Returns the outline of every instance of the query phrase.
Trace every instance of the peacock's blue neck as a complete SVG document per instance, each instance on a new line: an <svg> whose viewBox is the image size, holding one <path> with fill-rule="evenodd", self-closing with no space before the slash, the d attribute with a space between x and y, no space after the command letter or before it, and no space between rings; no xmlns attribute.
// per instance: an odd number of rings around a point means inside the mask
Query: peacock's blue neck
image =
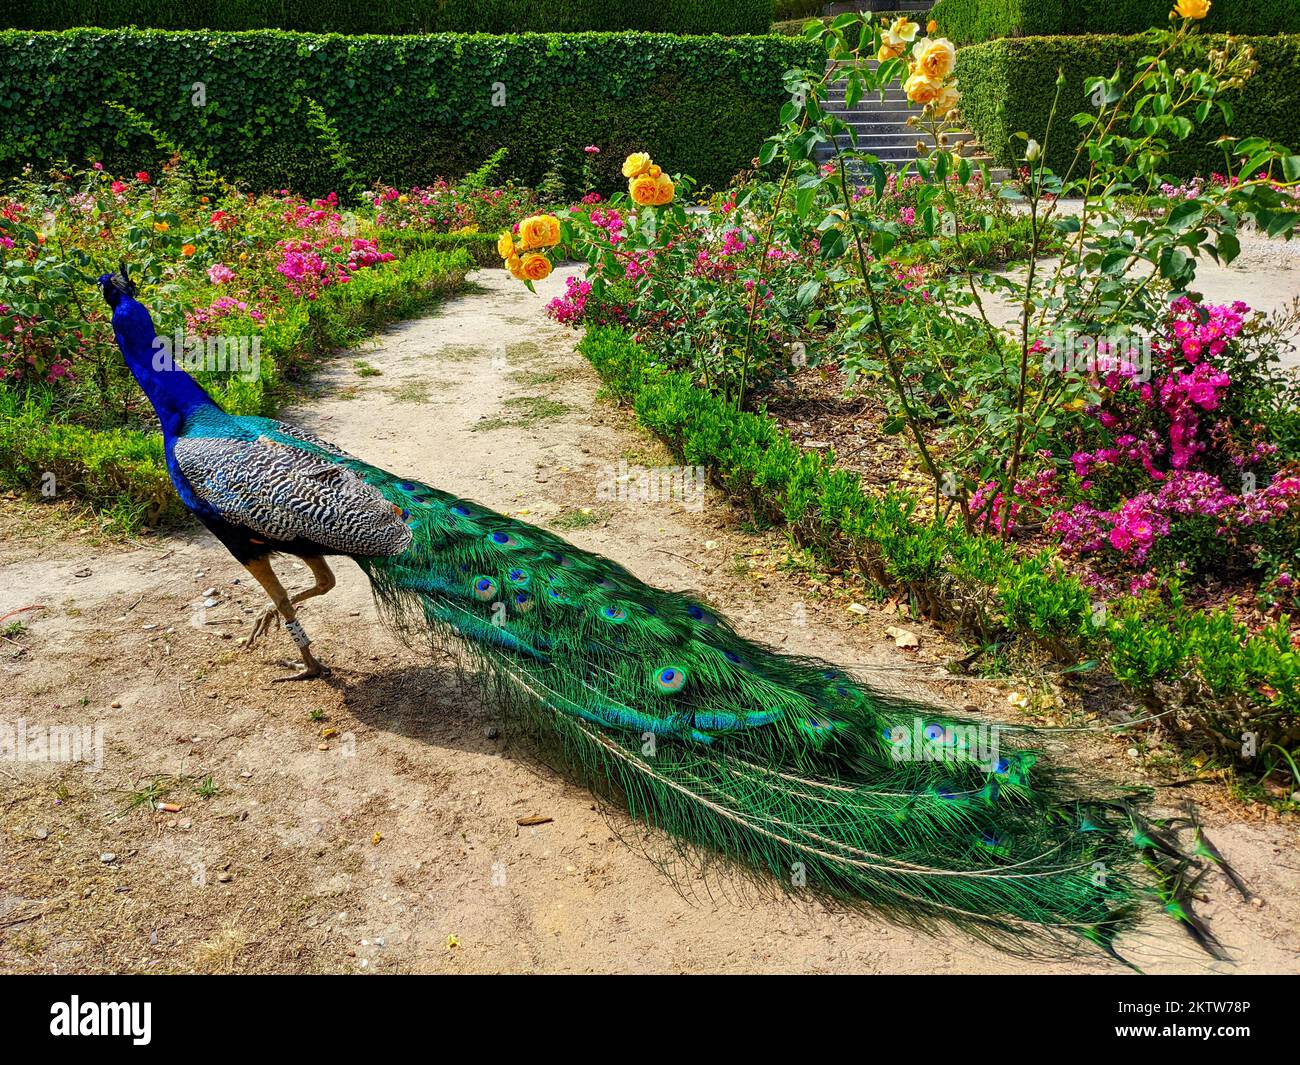
<svg viewBox="0 0 1300 1065"><path fill-rule="evenodd" d="M217 406L203 388L184 371L177 366L155 345L156 333L148 310L132 297L122 297L113 310L112 322L117 342L129 369L155 409L165 438L169 441L180 435L188 418L198 409Z"/></svg>

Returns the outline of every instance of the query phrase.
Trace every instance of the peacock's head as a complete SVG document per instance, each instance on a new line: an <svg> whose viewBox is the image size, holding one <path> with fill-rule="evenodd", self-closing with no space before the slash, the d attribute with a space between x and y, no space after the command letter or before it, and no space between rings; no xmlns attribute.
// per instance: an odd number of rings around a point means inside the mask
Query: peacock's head
<svg viewBox="0 0 1300 1065"><path fill-rule="evenodd" d="M124 297L134 297L135 291L135 285L129 278L127 266L123 261L119 266L119 272L100 275L98 281L103 295L110 308L115 308Z"/></svg>

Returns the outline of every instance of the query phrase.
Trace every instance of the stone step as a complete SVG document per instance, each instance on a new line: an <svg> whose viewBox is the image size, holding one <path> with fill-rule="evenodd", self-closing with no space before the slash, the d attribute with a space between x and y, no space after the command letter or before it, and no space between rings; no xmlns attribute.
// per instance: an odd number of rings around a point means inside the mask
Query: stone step
<svg viewBox="0 0 1300 1065"><path fill-rule="evenodd" d="M856 147L861 150L871 150L878 146L915 146L918 141L923 142L928 150L932 144L931 138L920 136L914 130L895 133L881 133L859 134L856 139ZM958 145L974 141L974 135L967 131L948 135L948 144L954 147ZM852 146L853 141L847 134L841 134L836 139L844 147Z"/></svg>
<svg viewBox="0 0 1300 1065"><path fill-rule="evenodd" d="M842 118L842 121L860 137L877 134L900 135L906 134L914 138L929 139L928 131L905 123L881 122L871 119ZM951 131L945 131L950 139L970 136L968 131L954 127Z"/></svg>

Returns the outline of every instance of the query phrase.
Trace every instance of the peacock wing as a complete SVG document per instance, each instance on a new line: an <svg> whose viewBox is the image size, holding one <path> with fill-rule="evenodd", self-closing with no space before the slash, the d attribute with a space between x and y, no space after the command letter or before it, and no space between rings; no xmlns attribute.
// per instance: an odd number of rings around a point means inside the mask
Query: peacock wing
<svg viewBox="0 0 1300 1065"><path fill-rule="evenodd" d="M274 541L290 541L301 538L338 552L366 556L391 556L401 553L411 542L412 533L398 509L354 471L324 455L263 435L248 440L223 437L182 437L174 444L175 461L197 495L224 519Z"/></svg>

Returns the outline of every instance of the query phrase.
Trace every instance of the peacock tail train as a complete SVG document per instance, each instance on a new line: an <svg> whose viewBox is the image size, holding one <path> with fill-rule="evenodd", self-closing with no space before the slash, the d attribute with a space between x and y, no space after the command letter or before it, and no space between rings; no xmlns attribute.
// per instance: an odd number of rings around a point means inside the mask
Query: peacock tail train
<svg viewBox="0 0 1300 1065"><path fill-rule="evenodd" d="M1157 908L1175 916L1210 955L1222 957L1222 948L1191 909L1190 892L1219 857L1189 817L1157 824L1140 813L1146 793L1084 785L1010 738L1015 733L882 694L824 662L780 654L738 635L717 612L695 597L651 588L608 559L578 550L558 536L415 481L402 479L332 449L318 456L347 467L390 501L412 533L409 546L396 556L353 556L367 573L386 620L402 635L470 647L500 696L554 742L566 765L594 790L621 800L631 814L697 854L719 854L794 889L852 906L867 906L911 927L956 927L1025 955L1061 954L1089 941L1117 957L1114 940ZM1172 832L1182 826L1196 830L1195 854L1181 853ZM294 445L313 451L312 442L296 436Z"/></svg>

